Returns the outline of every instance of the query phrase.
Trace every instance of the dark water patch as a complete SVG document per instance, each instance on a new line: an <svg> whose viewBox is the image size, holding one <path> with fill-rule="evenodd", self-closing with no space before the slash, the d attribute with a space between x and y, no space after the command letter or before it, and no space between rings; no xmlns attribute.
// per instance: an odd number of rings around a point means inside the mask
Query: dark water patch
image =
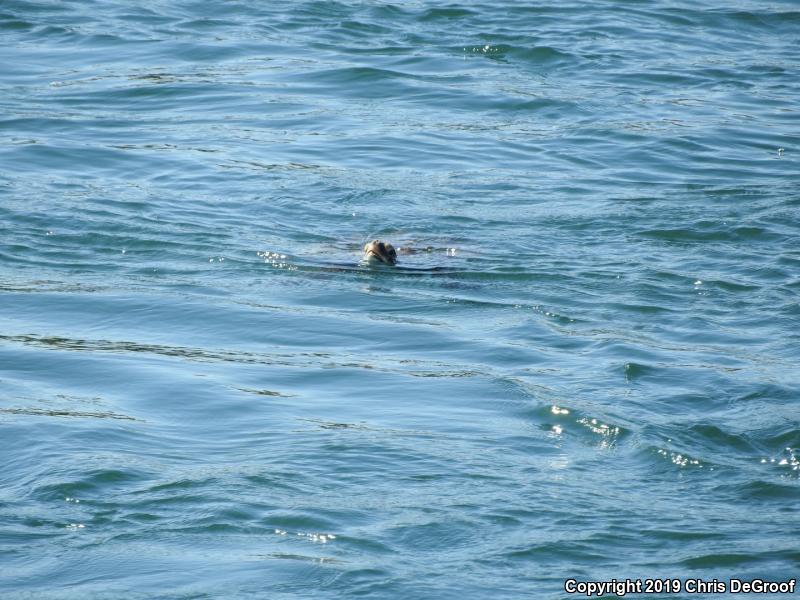
<svg viewBox="0 0 800 600"><path fill-rule="evenodd" d="M396 527L388 532L398 550L405 547L419 553L436 552L446 548L451 551L457 548L463 548L475 543L480 536L480 532L475 523L463 520L458 523L443 523L435 521Z"/></svg>
<svg viewBox="0 0 800 600"><path fill-rule="evenodd" d="M108 419L139 421L136 418L111 412L63 410L36 408L13 408L0 408L0 413L16 415L37 416L62 417Z"/></svg>
<svg viewBox="0 0 800 600"><path fill-rule="evenodd" d="M546 46L539 46L528 48L517 48L501 46L498 48L501 53L506 54L533 65L545 65L549 67L559 64L574 66L579 60L575 54L558 49L558 48Z"/></svg>
<svg viewBox="0 0 800 600"><path fill-rule="evenodd" d="M525 545L515 549L511 549L503 554L503 560L511 561L515 563L528 563L532 561L541 564L560 564L562 561L584 563L588 562L598 566L609 563L605 556L591 543L577 540L565 541Z"/></svg>
<svg viewBox="0 0 800 600"><path fill-rule="evenodd" d="M648 538L668 541L692 542L696 541L701 542L720 540L724 540L725 534L717 531L668 530L662 529L652 529L648 528L641 533Z"/></svg>
<svg viewBox="0 0 800 600"><path fill-rule="evenodd" d="M614 303L610 307L623 312L627 312L644 315L666 315L673 312L676 309L666 306L652 305L636 304Z"/></svg>
<svg viewBox="0 0 800 600"><path fill-rule="evenodd" d="M308 421L316 423L319 427L323 429L334 430L356 430L365 431L370 429L366 425L362 424L355 424L334 422L314 421L316 420L307 419Z"/></svg>
<svg viewBox="0 0 800 600"><path fill-rule="evenodd" d="M274 397L279 397L284 398L293 397L294 395L266 389L258 389L236 388L240 391L247 393L252 394L263 396Z"/></svg>
<svg viewBox="0 0 800 600"><path fill-rule="evenodd" d="M415 377L435 377L450 378L473 377L484 376L482 372L465 370L459 371L448 370L450 371L410 371L408 374Z"/></svg>
<svg viewBox="0 0 800 600"><path fill-rule="evenodd" d="M66 498L83 498L93 496L102 496L138 485L149 480L151 475L143 471L129 467L124 470L118 469L110 469L88 470L75 480L69 481L64 481L35 486L32 492L35 497L44 500L62 500Z"/></svg>
<svg viewBox="0 0 800 600"><path fill-rule="evenodd" d="M757 450L753 443L747 436L723 431L720 427L709 424L694 424L685 433L686 438L695 440L693 445L704 446L719 447L725 452L736 451L740 453L752 453Z"/></svg>
<svg viewBox="0 0 800 600"><path fill-rule="evenodd" d="M164 518L161 515L144 512L134 512L126 515L126 519L135 523L147 524L156 522L161 520Z"/></svg>
<svg viewBox="0 0 800 600"><path fill-rule="evenodd" d="M763 11L757 12L742 10L715 10L709 12L709 16L713 18L720 18L735 26L744 26L759 29L775 29L784 28L794 23L800 22L800 12L794 11Z"/></svg>
<svg viewBox="0 0 800 600"><path fill-rule="evenodd" d="M478 13L469 9L455 6L448 6L450 7L432 8L421 13L418 17L419 20L424 22L441 20L450 21L456 21L462 19L475 17Z"/></svg>
<svg viewBox="0 0 800 600"><path fill-rule="evenodd" d="M659 371L656 367L630 362L624 365L624 372L626 380L633 381L643 378L651 377Z"/></svg>
<svg viewBox="0 0 800 600"><path fill-rule="evenodd" d="M701 87L709 81L704 77L689 73L676 73L671 71L653 72L644 72L639 71L633 72L617 73L610 79L620 85L629 86L643 83L648 85L657 86Z"/></svg>
<svg viewBox="0 0 800 600"><path fill-rule="evenodd" d="M368 84L375 84L389 82L395 82L398 80L421 80L422 78L416 75L399 71L369 67L351 67L347 68L332 69L321 71L310 74L310 78L317 82L329 83L337 85Z"/></svg>
<svg viewBox="0 0 800 600"><path fill-rule="evenodd" d="M20 19L10 14L0 14L0 30L17 31L28 31L34 27L33 23Z"/></svg>
<svg viewBox="0 0 800 600"><path fill-rule="evenodd" d="M143 353L190 360L253 363L265 362L272 365L274 361L282 361L276 355L273 359L248 353L226 352L216 353L197 348L173 347L122 341L69 339L56 337L46 338L35 336L0 336L0 339L40 347L60 350L90 352L129 353ZM284 359L290 356L284 355Z"/></svg>
<svg viewBox="0 0 800 600"><path fill-rule="evenodd" d="M2 542L6 556L20 555L25 556L24 549L17 550L15 546L39 542L48 542L63 535L61 531L55 532L57 525L53 522L30 518L21 523L19 529L12 526L7 526L2 536ZM37 531L36 528L45 528L50 531Z"/></svg>
<svg viewBox="0 0 800 600"><path fill-rule="evenodd" d="M163 483L157 483L151 486L135 491L134 494L139 495L145 494L149 497L150 495L165 492L171 495L176 494L182 491L201 490L204 488L212 487L216 480L211 478L197 480L193 479L184 479L176 481L171 481Z"/></svg>
<svg viewBox="0 0 800 600"><path fill-rule="evenodd" d="M351 37L368 39L374 36L392 32L393 28L374 22L364 22L353 20L343 20L335 31L337 34L344 35Z"/></svg>
<svg viewBox="0 0 800 600"><path fill-rule="evenodd" d="M755 566L763 563L786 562L797 563L798 552L788 549L784 551L769 551L757 553L719 553L702 555L683 560L681 564L690 569L712 569L741 568L750 565Z"/></svg>
<svg viewBox="0 0 800 600"><path fill-rule="evenodd" d="M258 490L284 490L290 493L306 493L313 490L313 485L307 483L307 479L303 474L292 472L271 472L267 474L246 475L242 478L247 487L253 487Z"/></svg>
<svg viewBox="0 0 800 600"><path fill-rule="evenodd" d="M761 287L762 286L732 281L710 280L706 279L701 283L709 288L717 288L726 292L735 293L749 293L756 292L762 289Z"/></svg>
<svg viewBox="0 0 800 600"><path fill-rule="evenodd" d="M116 86L110 89L102 89L95 91L85 91L63 86L58 93L57 102L80 111L97 113L110 119L114 107L124 106L126 111L130 113L151 114L160 110L164 113L177 112L189 113L198 111L201 106L206 110L212 110L216 107L227 107L241 100L241 95L236 93L235 85L223 90L208 81L178 81L172 82L149 80L150 85L138 85Z"/></svg>
<svg viewBox="0 0 800 600"><path fill-rule="evenodd" d="M565 112L574 112L578 110L578 105L569 101L544 97L532 99L531 98L510 97L491 99L481 97L479 102L484 109L490 108L504 114L518 112L557 119L561 119ZM527 147L521 146L527 155L533 154ZM594 164L590 161L586 161L587 165ZM578 160L577 156L572 160Z"/></svg>
<svg viewBox="0 0 800 600"><path fill-rule="evenodd" d="M781 426L770 431L771 435L762 440L766 448L773 449L790 449L788 450L800 448L800 424L795 420L788 420Z"/></svg>
<svg viewBox="0 0 800 600"><path fill-rule="evenodd" d="M203 18L199 19L184 20L176 24L178 28L203 32L207 30L216 31L223 30L233 27L238 26L238 22L231 20L225 20L217 18Z"/></svg>
<svg viewBox="0 0 800 600"><path fill-rule="evenodd" d="M164 531L168 533L179 533L185 535L201 535L205 534L212 535L234 535L248 533L252 530L245 526L241 526L228 523L217 523L211 522L207 519L204 523L196 525L186 525L175 527L165 527Z"/></svg>
<svg viewBox="0 0 800 600"><path fill-rule="evenodd" d="M671 242L770 242L779 240L783 237L767 229L756 227L746 227L726 228L714 223L703 222L694 224L694 228L661 229L638 231L639 236Z"/></svg>
<svg viewBox="0 0 800 600"><path fill-rule="evenodd" d="M403 64L411 64L422 59L409 58L409 47L401 45L386 45L374 46L356 45L342 46L338 38L329 42L315 41L313 47L322 51L333 52L354 55L367 55L372 57L376 55L402 57L406 58Z"/></svg>
<svg viewBox="0 0 800 600"><path fill-rule="evenodd" d="M734 486L725 486L720 492L724 491L733 494L742 499L748 501L768 502L785 501L789 501L796 502L800 497L800 487L797 482L782 482L756 479L747 483Z"/></svg>
<svg viewBox="0 0 800 600"><path fill-rule="evenodd" d="M13 153L13 160L32 169L36 164L46 163L50 169L57 169L70 170L77 155L89 163L93 164L95 169L103 168L108 169L114 168L129 157L118 151L86 147L53 146L36 143L16 147Z"/></svg>

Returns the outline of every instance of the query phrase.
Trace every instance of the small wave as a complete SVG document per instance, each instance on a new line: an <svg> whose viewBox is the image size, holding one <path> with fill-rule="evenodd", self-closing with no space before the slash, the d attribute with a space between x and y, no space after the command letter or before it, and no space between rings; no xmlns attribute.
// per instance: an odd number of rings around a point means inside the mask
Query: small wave
<svg viewBox="0 0 800 600"><path fill-rule="evenodd" d="M35 25L30 22L16 18L10 15L0 15L0 31L30 31Z"/></svg>
<svg viewBox="0 0 800 600"><path fill-rule="evenodd" d="M758 28L782 29L800 23L800 12L796 11L785 11L775 10L756 12L741 10L715 10L708 13L705 20L709 20L713 18L727 20L732 26L744 26Z"/></svg>
<svg viewBox="0 0 800 600"><path fill-rule="evenodd" d="M477 16L477 12L464 8L452 6L451 7L435 8L424 11L418 18L420 21L425 22L442 20L451 21L458 20Z"/></svg>
<svg viewBox="0 0 800 600"><path fill-rule="evenodd" d="M800 501L800 490L796 482L786 483L759 479L734 486L721 486L718 493L732 493L746 501L762 501L767 503L781 500Z"/></svg>
<svg viewBox="0 0 800 600"><path fill-rule="evenodd" d="M378 83L391 81L395 83L400 80L423 80L421 76L394 70L371 67L346 67L319 71L309 74L309 78L315 82L331 83L336 85L355 84L372 85ZM396 88L386 89L386 94L398 92Z"/></svg>
<svg viewBox="0 0 800 600"><path fill-rule="evenodd" d="M783 236L763 227L745 227L723 228L715 224L705 223L698 223L692 228L651 229L639 231L639 236L672 242L713 242L717 241L728 242L773 242L781 240Z"/></svg>
<svg viewBox="0 0 800 600"><path fill-rule="evenodd" d="M561 50L557 48L548 46L538 46L524 49L508 48L506 51L509 55L520 58L521 60L535 64L544 64L551 65L557 63L573 64L578 62L578 58L575 54Z"/></svg>
<svg viewBox="0 0 800 600"><path fill-rule="evenodd" d="M784 551L773 551L745 553L721 553L705 554L685 559L680 563L690 569L702 569L707 571L711 569L722 569L741 568L751 565L755 566L761 563L773 563L777 560L782 562L794 558L795 562L800 555L795 549L788 549Z"/></svg>
<svg viewBox="0 0 800 600"><path fill-rule="evenodd" d="M657 372L657 368L649 365L630 362L625 364L623 368L626 380L631 381L635 381L639 379L654 375Z"/></svg>
<svg viewBox="0 0 800 600"><path fill-rule="evenodd" d="M92 504L84 498L104 498L112 490L121 488L134 487L149 480L150 474L132 467L127 467L123 469L108 468L100 469L84 469L77 478L72 479L65 475L59 476L60 482L34 485L33 494L43 500L57 500L62 501L66 498L76 498L81 500L82 504Z"/></svg>

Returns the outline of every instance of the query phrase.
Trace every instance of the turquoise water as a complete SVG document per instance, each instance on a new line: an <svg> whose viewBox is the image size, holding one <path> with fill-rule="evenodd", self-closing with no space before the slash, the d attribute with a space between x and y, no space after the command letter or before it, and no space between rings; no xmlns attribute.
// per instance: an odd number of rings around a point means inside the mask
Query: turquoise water
<svg viewBox="0 0 800 600"><path fill-rule="evenodd" d="M786 0L718 2L612 1L590 3L165 2L2 0L0 14L0 595L3 599L476 598L565 598L565 578L796 578L800 564L800 333L800 5ZM359 248L374 237L411 249L394 269L359 266Z"/></svg>

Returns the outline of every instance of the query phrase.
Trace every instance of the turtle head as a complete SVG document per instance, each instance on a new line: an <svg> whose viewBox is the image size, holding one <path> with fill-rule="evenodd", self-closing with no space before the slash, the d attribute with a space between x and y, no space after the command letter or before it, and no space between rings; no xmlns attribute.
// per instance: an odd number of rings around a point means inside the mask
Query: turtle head
<svg viewBox="0 0 800 600"><path fill-rule="evenodd" d="M394 247L389 243L385 243L377 239L367 243L364 247L364 260L370 262L376 260L388 265L395 265L397 261L397 253Z"/></svg>

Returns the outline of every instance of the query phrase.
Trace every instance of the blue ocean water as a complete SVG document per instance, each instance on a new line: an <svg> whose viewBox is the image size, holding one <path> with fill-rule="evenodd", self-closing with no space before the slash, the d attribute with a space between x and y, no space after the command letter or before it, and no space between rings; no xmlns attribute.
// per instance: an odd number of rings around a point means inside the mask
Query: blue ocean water
<svg viewBox="0 0 800 600"><path fill-rule="evenodd" d="M341 2L2 0L0 14L0 594L3 599L420 598L565 598L564 581L619 578L790 579L800 568L800 9L795 0L674 1L612 0L584 3ZM360 266L360 247L376 237L403 248L397 268ZM669 598L723 597L680 592Z"/></svg>

